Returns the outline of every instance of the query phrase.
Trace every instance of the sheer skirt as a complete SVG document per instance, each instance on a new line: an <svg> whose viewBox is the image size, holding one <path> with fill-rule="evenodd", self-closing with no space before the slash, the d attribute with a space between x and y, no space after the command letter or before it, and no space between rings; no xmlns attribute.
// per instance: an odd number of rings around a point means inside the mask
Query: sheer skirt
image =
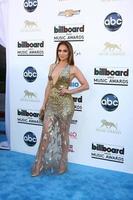
<svg viewBox="0 0 133 200"><path fill-rule="evenodd" d="M67 119L61 119L58 115L53 114L46 116L44 119L42 133L41 135L39 147L37 152L35 162L32 169L32 174L37 173L35 174L39 174L42 170L47 171L51 173L59 173L63 170L67 170L68 155L69 141L69 131L71 119L72 119L72 115L67 116Z"/></svg>

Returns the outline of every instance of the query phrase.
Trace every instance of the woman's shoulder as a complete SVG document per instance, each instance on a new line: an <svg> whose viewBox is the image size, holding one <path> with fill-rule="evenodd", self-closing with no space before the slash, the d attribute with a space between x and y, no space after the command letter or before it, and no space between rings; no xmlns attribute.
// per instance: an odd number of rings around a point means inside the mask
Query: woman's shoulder
<svg viewBox="0 0 133 200"><path fill-rule="evenodd" d="M53 64L50 64L49 69L50 71L53 70L56 64L55 63L51 63Z"/></svg>
<svg viewBox="0 0 133 200"><path fill-rule="evenodd" d="M78 67L75 65L70 65L71 69L72 72L73 70L73 72L78 70Z"/></svg>
<svg viewBox="0 0 133 200"><path fill-rule="evenodd" d="M78 73L78 67L75 65L69 65L71 66L70 70L70 74L74 76Z"/></svg>
<svg viewBox="0 0 133 200"><path fill-rule="evenodd" d="M50 63L48 76L50 76L55 66L55 64L53 62L51 65Z"/></svg>
<svg viewBox="0 0 133 200"><path fill-rule="evenodd" d="M51 63L49 67L52 68L57 64L53 63L52 64Z"/></svg>

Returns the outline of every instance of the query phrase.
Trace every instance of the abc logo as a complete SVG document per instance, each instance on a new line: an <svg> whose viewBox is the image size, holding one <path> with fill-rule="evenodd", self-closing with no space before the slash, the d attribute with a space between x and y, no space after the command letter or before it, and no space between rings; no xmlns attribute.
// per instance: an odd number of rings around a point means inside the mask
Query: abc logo
<svg viewBox="0 0 133 200"><path fill-rule="evenodd" d="M75 87L75 88L79 87L79 83L77 82L71 82L70 85L70 87Z"/></svg>
<svg viewBox="0 0 133 200"><path fill-rule="evenodd" d="M31 132L26 132L23 138L25 143L29 146L33 146L37 143L37 139L35 135Z"/></svg>
<svg viewBox="0 0 133 200"><path fill-rule="evenodd" d="M37 73L36 69L31 66L28 67L24 70L23 75L26 81L31 82L35 81L35 80L37 77Z"/></svg>
<svg viewBox="0 0 133 200"><path fill-rule="evenodd" d="M120 16L121 15L115 12L112 12L114 13L111 13L105 18L104 23L105 27L110 31L116 31L121 27L122 23L122 17Z"/></svg>
<svg viewBox="0 0 133 200"><path fill-rule="evenodd" d="M102 98L101 103L101 104L104 109L108 111L113 111L118 107L119 103L118 99L115 95L111 94L107 94Z"/></svg>
<svg viewBox="0 0 133 200"><path fill-rule="evenodd" d="M38 4L37 0L25 0L24 3L24 7L28 12L32 12L36 9Z"/></svg>

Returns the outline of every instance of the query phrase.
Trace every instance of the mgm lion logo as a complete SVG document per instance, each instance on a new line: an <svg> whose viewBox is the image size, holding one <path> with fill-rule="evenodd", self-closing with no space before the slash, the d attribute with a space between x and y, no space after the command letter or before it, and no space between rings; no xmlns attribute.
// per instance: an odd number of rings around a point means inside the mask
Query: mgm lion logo
<svg viewBox="0 0 133 200"><path fill-rule="evenodd" d="M108 51L107 50L111 51L111 52L116 50L117 51L121 51L121 49L120 45L115 44L107 42L103 45L105 46L104 51Z"/></svg>
<svg viewBox="0 0 133 200"><path fill-rule="evenodd" d="M38 28L38 25L33 21L25 20L24 22L25 26L26 27L24 28L29 30Z"/></svg>
<svg viewBox="0 0 133 200"><path fill-rule="evenodd" d="M32 92L27 91L29 90L25 90L24 93L25 93L24 98L37 98L37 96Z"/></svg>
<svg viewBox="0 0 133 200"><path fill-rule="evenodd" d="M108 129L109 128L115 128L117 131L117 124L112 123L114 122L109 122L105 120L101 120L101 127L104 127Z"/></svg>

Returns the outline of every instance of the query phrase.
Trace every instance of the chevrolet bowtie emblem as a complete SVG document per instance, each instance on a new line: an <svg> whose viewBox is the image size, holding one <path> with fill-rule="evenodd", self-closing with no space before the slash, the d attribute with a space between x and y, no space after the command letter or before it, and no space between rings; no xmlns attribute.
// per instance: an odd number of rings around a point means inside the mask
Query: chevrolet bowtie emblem
<svg viewBox="0 0 133 200"><path fill-rule="evenodd" d="M77 10L70 9L63 11L59 12L59 14L57 15L62 16L71 17L71 16L80 14L80 10Z"/></svg>

